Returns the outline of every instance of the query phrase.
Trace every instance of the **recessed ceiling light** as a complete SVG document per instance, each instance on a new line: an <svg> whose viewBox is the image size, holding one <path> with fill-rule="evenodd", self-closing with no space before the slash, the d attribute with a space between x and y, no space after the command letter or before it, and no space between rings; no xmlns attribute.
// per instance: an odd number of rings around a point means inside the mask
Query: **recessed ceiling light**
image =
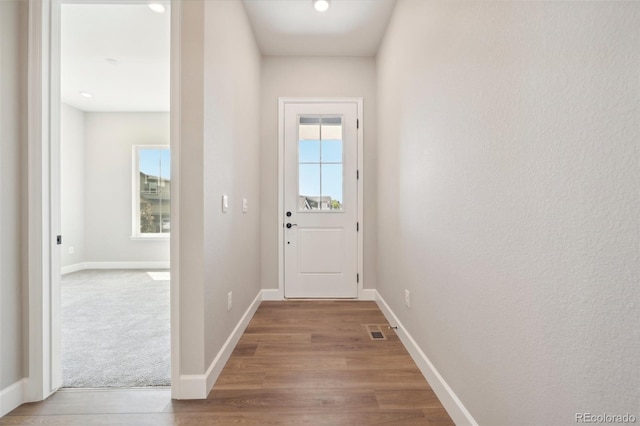
<svg viewBox="0 0 640 426"><path fill-rule="evenodd" d="M148 6L151 10L157 13L163 13L165 12L165 8L162 4L158 3L149 3Z"/></svg>
<svg viewBox="0 0 640 426"><path fill-rule="evenodd" d="M315 10L319 12L323 12L327 11L330 5L330 0L313 0L313 5Z"/></svg>
<svg viewBox="0 0 640 426"><path fill-rule="evenodd" d="M81 96L85 97L86 98L91 98L94 96L90 93L85 91L80 91L82 92L79 92Z"/></svg>

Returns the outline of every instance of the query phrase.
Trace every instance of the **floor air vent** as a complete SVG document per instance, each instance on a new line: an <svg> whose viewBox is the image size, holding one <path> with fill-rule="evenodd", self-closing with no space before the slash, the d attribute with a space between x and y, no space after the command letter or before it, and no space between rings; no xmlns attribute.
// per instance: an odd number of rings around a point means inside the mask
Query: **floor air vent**
<svg viewBox="0 0 640 426"><path fill-rule="evenodd" d="M379 325L375 324L365 324L364 326L366 329L368 333L371 340L386 340L386 337L381 330Z"/></svg>

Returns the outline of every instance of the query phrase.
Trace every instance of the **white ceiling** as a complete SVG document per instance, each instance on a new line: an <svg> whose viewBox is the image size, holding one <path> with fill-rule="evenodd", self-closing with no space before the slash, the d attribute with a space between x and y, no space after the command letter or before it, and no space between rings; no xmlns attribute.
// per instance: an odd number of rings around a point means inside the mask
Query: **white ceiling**
<svg viewBox="0 0 640 426"><path fill-rule="evenodd" d="M395 4L395 0L332 0L328 11L321 13L315 11L310 0L243 0L250 21L259 46L263 55L326 56L371 56L375 55L384 34Z"/></svg>
<svg viewBox="0 0 640 426"><path fill-rule="evenodd" d="M161 14L152 11L144 4L62 4L61 45L61 101L84 111L168 111L170 87L170 11ZM86 99L79 94L83 91L91 93L94 98Z"/></svg>
<svg viewBox="0 0 640 426"><path fill-rule="evenodd" d="M61 101L84 111L168 111L170 79L170 16L168 2L164 0L167 12L160 14L152 11L144 4L62 4L61 63ZM395 0L332 0L328 11L322 14L315 11L310 0L242 0L261 51L264 55L301 56L375 56L395 4ZM88 92L94 96L88 100L79 93Z"/></svg>

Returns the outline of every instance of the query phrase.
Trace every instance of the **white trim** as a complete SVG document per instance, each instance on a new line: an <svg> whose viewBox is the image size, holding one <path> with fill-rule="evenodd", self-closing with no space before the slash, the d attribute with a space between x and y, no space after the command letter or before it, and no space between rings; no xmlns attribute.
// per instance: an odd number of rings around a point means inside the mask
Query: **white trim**
<svg viewBox="0 0 640 426"><path fill-rule="evenodd" d="M278 237L278 248L277 252L278 262L278 290L280 298L284 298L284 234L280 226L284 224L284 162L284 119L285 113L284 109L287 98L279 98L278 101L278 215L277 222L272 225L276 226Z"/></svg>
<svg viewBox="0 0 640 426"><path fill-rule="evenodd" d="M77 263L70 265L61 267L61 274L64 275L75 272L81 271L89 268L85 267L85 263Z"/></svg>
<svg viewBox="0 0 640 426"><path fill-rule="evenodd" d="M257 295L225 342L220 350L209 366L204 374L188 375L182 375L179 377L180 397L173 396L174 399L205 399L215 383L238 342L263 299L263 289Z"/></svg>
<svg viewBox="0 0 640 426"><path fill-rule="evenodd" d="M50 0L29 0L28 76L28 87L27 91L29 128L28 135L28 240L28 320L25 326L25 334L28 335L29 380L26 401L41 401L51 394L51 336L50 332L51 308L51 287L50 266L52 242L50 224L50 200L49 125L49 78Z"/></svg>
<svg viewBox="0 0 640 426"><path fill-rule="evenodd" d="M396 333L440 401L456 425L470 425L477 426L478 424L457 396L426 355L421 349L406 329L400 322L389 306L378 292L374 290L376 293L376 301L389 323L393 325L397 326Z"/></svg>
<svg viewBox="0 0 640 426"><path fill-rule="evenodd" d="M376 301L378 293L375 289L362 289L361 293L359 297L359 300L368 301Z"/></svg>
<svg viewBox="0 0 640 426"><path fill-rule="evenodd" d="M195 374L193 375L178 375L178 382L172 382L172 399L183 399L187 400L192 399L206 399L207 394L206 383L207 382L205 374ZM177 395L176 389L180 389L179 395Z"/></svg>
<svg viewBox="0 0 640 426"><path fill-rule="evenodd" d="M149 234L133 235L129 236L129 239L133 241L157 242L162 241L170 241L170 237L168 233L162 233L164 234L157 235L153 234Z"/></svg>
<svg viewBox="0 0 640 426"><path fill-rule="evenodd" d="M170 261L122 261L120 262L87 262L79 263L63 267L62 270L62 274L66 274L83 270L96 269L104 270L109 269L170 269Z"/></svg>
<svg viewBox="0 0 640 426"><path fill-rule="evenodd" d="M284 297L281 290L279 289L262 289L262 300L265 301L280 301L284 300Z"/></svg>
<svg viewBox="0 0 640 426"><path fill-rule="evenodd" d="M358 241L357 266L359 279L358 286L358 299L362 299L365 297L364 292L364 284L365 280L363 256L364 258L364 213L364 153L363 149L364 137L364 123L363 98L355 98L357 105L357 119L359 124L357 130L357 165L358 175L357 188L358 218L359 230L357 234Z"/></svg>
<svg viewBox="0 0 640 426"><path fill-rule="evenodd" d="M284 114L285 103L355 103L357 107L357 118L360 124L357 130L357 165L360 175L358 182L357 197L358 208L357 217L360 226L360 230L357 235L358 240L357 267L359 278L357 300L364 300L364 281L363 254L364 242L363 185L363 166L364 162L363 147L364 130L363 117L363 97L312 98L278 97L278 221L275 225L278 230L278 290L281 298L271 300L282 300L284 296L284 238L283 234L284 202Z"/></svg>
<svg viewBox="0 0 640 426"><path fill-rule="evenodd" d="M207 370L206 374L207 394L212 388L218 378L230 356L259 306L262 300L262 291L259 291L253 301L247 309L238 323L216 356ZM205 399L208 395L204 395Z"/></svg>
<svg viewBox="0 0 640 426"><path fill-rule="evenodd" d="M55 304L59 289L54 288L57 281L52 275L54 266L56 275L62 269L57 261L52 260L52 255L57 252L54 235L59 233L52 208L57 208L52 199L56 194L52 174L58 172L52 164L57 147L52 147L52 131L59 128L50 121L58 118L58 111L51 111L59 93L53 94L51 89L59 90L59 82L52 82L52 78L58 78L59 60L51 57L53 49L59 49L59 40L52 30L59 30L59 23L51 20L60 18L59 10L61 3L122 4L142 4L147 0L29 0L27 114L29 125L27 148L28 186L28 235L27 239L28 253L28 296L28 319L25 323L24 333L28 336L28 364L29 378L24 384L24 402L41 401L55 392L59 375L54 363L59 363L59 345L55 342L59 335L57 320L59 313ZM173 156L173 150L179 148L179 142L174 129L179 127L179 61L179 22L180 0L171 0L172 28L171 32L172 90L172 135L171 139L172 159L172 180L178 181L177 156ZM171 321L172 379L174 383L179 371L178 267L172 272L171 289ZM140 265L136 267L167 268L166 263ZM178 259L178 245L174 243L170 254ZM177 222L178 204L172 204L172 215ZM113 262L109 267L131 267L126 263ZM173 224L172 233L177 236L177 224ZM177 187L172 194L172 198L178 198ZM97 267L89 263L88 267Z"/></svg>
<svg viewBox="0 0 640 426"><path fill-rule="evenodd" d="M51 0L50 25L49 99L49 143L50 149L49 162L50 166L49 179L50 196L49 203L51 246L50 261L50 315L47 320L50 331L50 357L49 361L50 371L50 391L55 392L62 384L61 326L61 313L62 309L61 300L61 245L53 245L53 235L62 235L62 205L61 160L61 21L61 5L63 0Z"/></svg>
<svg viewBox="0 0 640 426"><path fill-rule="evenodd" d="M180 360L180 284L179 280L180 272L180 210L179 205L180 195L179 188L180 178L181 116L181 49L182 31L181 27L182 15L182 0L171 0L171 36L170 56L171 60L170 69L170 137L172 184L171 202L172 226L171 232L173 236L170 240L170 303L171 349L171 390L172 398L181 399Z"/></svg>
<svg viewBox="0 0 640 426"><path fill-rule="evenodd" d="M26 402L25 396L28 385L28 379L24 378L5 388L0 390L0 417L4 416L19 406Z"/></svg>

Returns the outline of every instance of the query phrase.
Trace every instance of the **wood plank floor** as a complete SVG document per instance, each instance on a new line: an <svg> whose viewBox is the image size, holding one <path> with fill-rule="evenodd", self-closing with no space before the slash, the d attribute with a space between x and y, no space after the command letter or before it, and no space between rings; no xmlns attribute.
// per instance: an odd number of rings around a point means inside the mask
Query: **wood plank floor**
<svg viewBox="0 0 640 426"><path fill-rule="evenodd" d="M61 391L42 403L25 404L0 420L1 425L230 425L234 424L253 425L452 425L452 421L393 331L387 328L386 320L374 302L350 301L289 301L285 302L262 302L206 400L173 401L168 390L139 390ZM366 324L379 324L387 340L371 340L366 328Z"/></svg>

